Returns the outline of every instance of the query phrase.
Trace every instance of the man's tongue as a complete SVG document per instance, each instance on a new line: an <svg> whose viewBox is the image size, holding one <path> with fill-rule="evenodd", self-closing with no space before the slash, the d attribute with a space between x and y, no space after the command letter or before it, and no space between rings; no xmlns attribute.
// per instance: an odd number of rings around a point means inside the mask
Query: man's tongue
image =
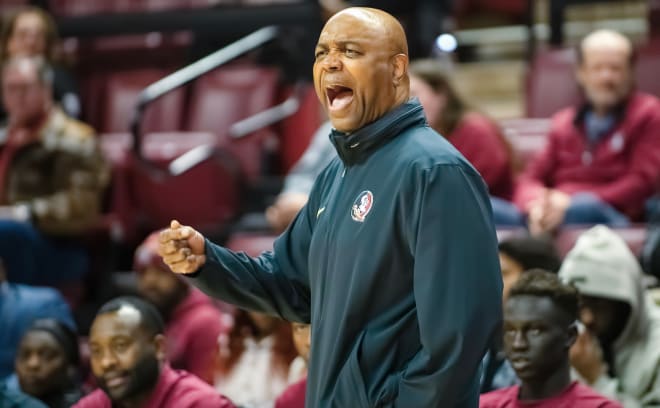
<svg viewBox="0 0 660 408"><path fill-rule="evenodd" d="M342 109L348 105L352 101L353 97L353 93L350 89L346 89L338 92L331 101L330 109L334 110L338 110Z"/></svg>

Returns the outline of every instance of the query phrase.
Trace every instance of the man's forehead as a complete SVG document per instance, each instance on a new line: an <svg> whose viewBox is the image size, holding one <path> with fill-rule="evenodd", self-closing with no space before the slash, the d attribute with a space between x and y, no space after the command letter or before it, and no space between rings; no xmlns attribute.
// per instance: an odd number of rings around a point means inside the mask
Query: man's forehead
<svg viewBox="0 0 660 408"><path fill-rule="evenodd" d="M504 310L505 312L505 320L509 317L515 319L538 320L544 320L550 317L558 316L561 312L561 310L550 297L544 296L520 295L510 297L506 302Z"/></svg>
<svg viewBox="0 0 660 408"><path fill-rule="evenodd" d="M352 8L343 11L332 17L324 27L319 37L319 43L331 41L336 42L358 42L383 36L387 34L381 20L375 16L360 9Z"/></svg>
<svg viewBox="0 0 660 408"><path fill-rule="evenodd" d="M95 320L90 333L90 337L100 336L129 335L135 334L140 329L142 321L142 317L139 311L131 305L124 305L116 311L100 314Z"/></svg>

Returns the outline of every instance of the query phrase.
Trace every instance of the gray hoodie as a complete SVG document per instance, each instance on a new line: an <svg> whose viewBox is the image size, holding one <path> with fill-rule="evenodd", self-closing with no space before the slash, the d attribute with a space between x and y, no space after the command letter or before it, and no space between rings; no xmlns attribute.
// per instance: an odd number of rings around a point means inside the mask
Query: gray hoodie
<svg viewBox="0 0 660 408"><path fill-rule="evenodd" d="M612 378L604 374L591 386L602 394L621 400L626 408L635 407L660 407L660 311L643 287L641 267L626 244L616 233L604 226L596 226L580 236L572 250L568 254L559 272L562 279L573 284L585 295L627 302L631 309L629 319L618 339L613 344L615 372L619 378Z"/></svg>

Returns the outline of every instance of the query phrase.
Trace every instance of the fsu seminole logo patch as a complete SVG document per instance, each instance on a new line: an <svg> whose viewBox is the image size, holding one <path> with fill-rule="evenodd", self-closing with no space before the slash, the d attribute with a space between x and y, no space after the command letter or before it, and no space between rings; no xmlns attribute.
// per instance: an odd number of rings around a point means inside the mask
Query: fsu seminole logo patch
<svg viewBox="0 0 660 408"><path fill-rule="evenodd" d="M351 216L353 220L359 222L363 222L370 211L373 205L373 201L374 201L372 192L365 190L358 195L352 206L351 211Z"/></svg>

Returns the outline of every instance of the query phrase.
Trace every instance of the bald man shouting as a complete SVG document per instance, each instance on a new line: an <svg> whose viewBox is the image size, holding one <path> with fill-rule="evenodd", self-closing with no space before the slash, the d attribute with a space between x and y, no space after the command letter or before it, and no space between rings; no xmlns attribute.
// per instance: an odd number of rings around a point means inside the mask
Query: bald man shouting
<svg viewBox="0 0 660 408"><path fill-rule="evenodd" d="M310 323L312 330L306 406L354 408L389 407L474 407L478 406L479 364L487 345L501 319L501 285L496 240L487 190L479 174L451 145L428 126L418 100L409 100L407 43L402 28L392 16L375 9L349 8L333 16L323 28L315 52L314 79L316 91L334 127L329 136L339 154L317 179L307 204L274 245L274 250L253 258L216 246L194 230L175 221L160 236L160 253L173 271L187 275L192 283L213 296L246 308L278 315L289 320Z"/></svg>

